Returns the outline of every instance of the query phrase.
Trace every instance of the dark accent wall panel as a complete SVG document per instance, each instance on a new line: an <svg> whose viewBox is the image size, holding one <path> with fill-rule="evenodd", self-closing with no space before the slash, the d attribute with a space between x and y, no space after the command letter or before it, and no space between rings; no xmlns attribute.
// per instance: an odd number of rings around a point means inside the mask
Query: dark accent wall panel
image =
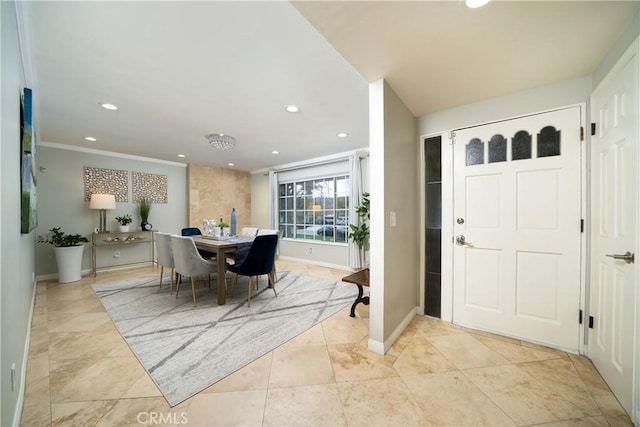
<svg viewBox="0 0 640 427"><path fill-rule="evenodd" d="M440 136L424 139L425 155L425 228L425 314L437 318L441 317L441 240L442 218L442 196L441 181L442 177L441 160L442 141Z"/></svg>

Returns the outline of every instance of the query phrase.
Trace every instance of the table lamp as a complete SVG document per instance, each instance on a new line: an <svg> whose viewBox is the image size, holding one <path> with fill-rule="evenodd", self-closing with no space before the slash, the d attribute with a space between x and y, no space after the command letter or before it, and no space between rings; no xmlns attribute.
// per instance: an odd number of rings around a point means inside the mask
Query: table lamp
<svg viewBox="0 0 640 427"><path fill-rule="evenodd" d="M109 232L106 229L106 210L116 209L116 205L115 196L111 194L92 194L90 201L90 209L100 210L100 221L99 232Z"/></svg>

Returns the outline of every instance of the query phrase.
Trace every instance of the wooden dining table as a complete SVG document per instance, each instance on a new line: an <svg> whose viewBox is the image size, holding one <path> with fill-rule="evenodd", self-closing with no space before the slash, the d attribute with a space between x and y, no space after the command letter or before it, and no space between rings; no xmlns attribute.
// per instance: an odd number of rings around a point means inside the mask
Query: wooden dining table
<svg viewBox="0 0 640 427"><path fill-rule="evenodd" d="M232 256L238 249L240 245L250 245L253 239L238 236L217 238L202 236L192 236L193 240L197 248L211 252L216 254L217 265L218 305L224 305L226 301L226 289L224 284L226 269L226 260L228 256Z"/></svg>

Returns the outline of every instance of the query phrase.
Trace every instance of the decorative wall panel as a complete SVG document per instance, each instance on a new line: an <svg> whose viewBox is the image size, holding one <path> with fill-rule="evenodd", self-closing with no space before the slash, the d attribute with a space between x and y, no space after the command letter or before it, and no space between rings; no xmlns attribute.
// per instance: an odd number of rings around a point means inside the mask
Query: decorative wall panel
<svg viewBox="0 0 640 427"><path fill-rule="evenodd" d="M142 198L146 198L149 202L159 204L167 204L167 175L162 175L138 172L132 172L132 198L134 203L140 202Z"/></svg>
<svg viewBox="0 0 640 427"><path fill-rule="evenodd" d="M128 202L128 194L129 190L128 183L128 171L124 170L118 170L88 167L84 166L84 200L89 202L92 194L111 194L115 195L116 202Z"/></svg>

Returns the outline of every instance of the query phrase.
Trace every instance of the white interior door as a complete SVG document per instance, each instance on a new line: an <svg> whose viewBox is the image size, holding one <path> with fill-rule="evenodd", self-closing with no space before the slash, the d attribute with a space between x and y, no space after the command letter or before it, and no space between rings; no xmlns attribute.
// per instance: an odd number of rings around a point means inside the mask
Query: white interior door
<svg viewBox="0 0 640 427"><path fill-rule="evenodd" d="M574 107L456 131L454 147L454 232L457 240L454 245L454 291L453 319L455 323L577 351L579 339L581 224L581 108Z"/></svg>
<svg viewBox="0 0 640 427"><path fill-rule="evenodd" d="M625 58L596 90L592 96L592 122L596 124L596 134L592 139L592 239L590 305L589 313L593 318L593 328L589 330L588 352L596 367L628 413L632 412L634 320L635 290L637 286L637 264L608 256L636 253L637 249L638 221L638 68L637 55Z"/></svg>

